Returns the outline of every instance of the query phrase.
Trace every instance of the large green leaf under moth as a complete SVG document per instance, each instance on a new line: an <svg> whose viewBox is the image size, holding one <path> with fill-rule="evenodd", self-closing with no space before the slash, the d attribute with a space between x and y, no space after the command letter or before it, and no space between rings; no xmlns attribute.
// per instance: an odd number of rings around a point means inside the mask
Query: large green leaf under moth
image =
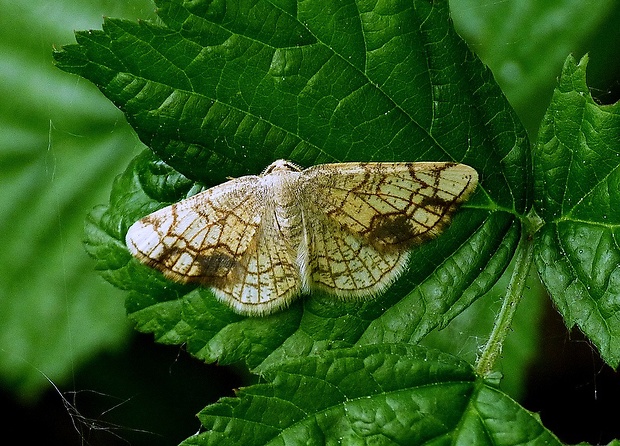
<svg viewBox="0 0 620 446"><path fill-rule="evenodd" d="M568 326L577 325L596 346L607 363L617 368L620 363L620 250L618 242L620 223L620 149L620 103L608 106L597 105L591 96L586 83L587 56L578 63L570 56L565 63L560 81L540 130L535 156L537 211L545 222L540 235L540 242L536 247L536 261L541 277Z"/></svg>
<svg viewBox="0 0 620 446"><path fill-rule="evenodd" d="M209 361L229 362L244 359L254 366L334 345L417 340L440 323L450 306L462 308L489 289L509 263L521 230L515 217L528 209L529 171L528 145L523 129L490 74L453 31L446 3L426 1L406 2L251 2L159 1L161 25L106 19L103 30L77 33L77 43L55 54L60 67L90 79L121 109L142 140L157 154L137 157L114 187L109 207L93 212L87 228L88 247L109 280L129 290L128 311L141 330L154 332L163 342L186 342L191 352ZM482 180L477 192L443 236L414 250L408 271L386 294L366 303L340 301L320 294L299 302L287 311L264 318L241 318L216 301L208 290L173 284L129 258L122 239L129 224L147 213L197 191L197 184L209 187L230 177L258 173L274 158L287 158L304 166L324 162L375 160L380 161L451 160L467 163L477 169Z"/></svg>

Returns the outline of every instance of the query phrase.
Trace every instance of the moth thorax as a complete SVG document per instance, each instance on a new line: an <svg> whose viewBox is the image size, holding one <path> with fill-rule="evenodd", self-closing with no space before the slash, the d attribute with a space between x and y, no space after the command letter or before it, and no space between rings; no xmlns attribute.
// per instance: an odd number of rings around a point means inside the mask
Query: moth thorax
<svg viewBox="0 0 620 446"><path fill-rule="evenodd" d="M297 190L296 183L296 172L275 172L269 176L272 183L269 195L267 199L273 208L273 214L275 223L279 230L296 240L301 231L301 211L299 199L299 194Z"/></svg>

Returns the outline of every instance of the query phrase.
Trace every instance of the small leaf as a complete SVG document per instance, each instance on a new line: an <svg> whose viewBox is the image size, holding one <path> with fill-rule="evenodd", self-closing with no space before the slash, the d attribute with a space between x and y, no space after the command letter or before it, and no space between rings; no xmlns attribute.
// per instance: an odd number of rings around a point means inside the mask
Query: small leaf
<svg viewBox="0 0 620 446"><path fill-rule="evenodd" d="M535 256L540 274L556 305L569 328L576 324L596 345L605 361L616 368L620 363L620 248L618 244L620 217L617 211L620 207L620 103L603 107L594 102L586 84L587 56L578 63L570 56L564 66L561 78L541 129L534 159L536 178L536 210L545 222Z"/></svg>
<svg viewBox="0 0 620 446"><path fill-rule="evenodd" d="M334 350L303 358L293 359L265 370L267 383L240 389L236 398L225 398L203 410L198 416L207 431L187 439L183 445L235 444L244 445L277 445L308 444L309 439L337 440L342 444L424 444L434 443L507 445L530 444L561 445L559 441L541 425L537 417L520 407L506 395L477 378L468 364L449 355L405 344L386 344L379 346L370 346Z"/></svg>

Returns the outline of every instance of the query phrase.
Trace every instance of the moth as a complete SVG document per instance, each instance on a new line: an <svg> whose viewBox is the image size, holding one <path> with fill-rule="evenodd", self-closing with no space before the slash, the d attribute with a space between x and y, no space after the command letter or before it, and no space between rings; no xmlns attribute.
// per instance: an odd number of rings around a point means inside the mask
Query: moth
<svg viewBox="0 0 620 446"><path fill-rule="evenodd" d="M411 248L441 233L460 204L470 197L478 184L478 174L471 166L450 162L377 163L371 162L323 164L304 169L287 160L278 160L269 165L261 174L235 178L151 214L134 223L126 233L126 244L132 255L174 281L196 283L210 288L219 299L241 314L255 316L270 314L286 307L300 294L318 290L343 298L372 297L385 290L402 272L406 266Z"/></svg>

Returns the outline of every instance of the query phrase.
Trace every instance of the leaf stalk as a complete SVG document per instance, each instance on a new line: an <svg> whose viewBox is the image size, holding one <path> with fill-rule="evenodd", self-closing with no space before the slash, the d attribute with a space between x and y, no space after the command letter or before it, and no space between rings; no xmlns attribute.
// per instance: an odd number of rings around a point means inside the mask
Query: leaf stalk
<svg viewBox="0 0 620 446"><path fill-rule="evenodd" d="M489 377L493 372L497 361L501 354L506 337L511 329L512 322L525 288L527 279L533 260L534 245L533 240L533 234L538 228L535 220L528 216L523 221L521 237L515 258L515 265L513 271L502 306L497 316L489 338L476 362L475 369L477 374L482 377Z"/></svg>

